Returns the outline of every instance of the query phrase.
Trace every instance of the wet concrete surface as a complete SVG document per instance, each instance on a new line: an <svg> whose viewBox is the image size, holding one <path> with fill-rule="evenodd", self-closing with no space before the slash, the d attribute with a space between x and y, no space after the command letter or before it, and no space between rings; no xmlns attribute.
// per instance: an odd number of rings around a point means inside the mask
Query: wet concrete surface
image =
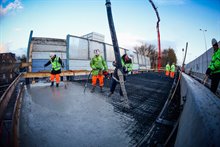
<svg viewBox="0 0 220 147"><path fill-rule="evenodd" d="M83 87L77 83L69 83L66 90L62 84L59 88L53 87L49 87L49 83L41 84L43 83L31 85L31 88L26 90L23 102L21 114L20 130L21 146L42 146L48 147L63 146L128 146L130 139L126 134L126 124L135 121L133 118L129 118L114 111L114 107L103 99L101 94L92 94L89 92L83 93Z"/></svg>
<svg viewBox="0 0 220 147"><path fill-rule="evenodd" d="M131 107L128 111L124 111L122 103L119 102L118 85L115 93L111 98L107 97L110 83L110 80L106 80L104 89L105 93L100 93L97 86L95 93L90 93L90 85L87 89L85 94L83 93L85 81L75 82L69 82L66 90L62 82L59 88L49 86L49 83L37 83L32 85L26 89L21 111L20 128L20 146L45 146L49 147L62 146L111 146L120 147L135 146L146 134L160 112L165 102L172 84L172 80L163 76L163 74L155 74L150 73L146 74L128 76L126 84L129 99L129 103Z"/></svg>

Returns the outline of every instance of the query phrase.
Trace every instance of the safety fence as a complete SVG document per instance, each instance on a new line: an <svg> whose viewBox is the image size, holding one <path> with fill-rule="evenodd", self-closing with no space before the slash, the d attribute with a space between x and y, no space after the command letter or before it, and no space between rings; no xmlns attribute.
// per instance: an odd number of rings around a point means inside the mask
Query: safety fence
<svg viewBox="0 0 220 147"><path fill-rule="evenodd" d="M185 65L185 72L200 81L203 81L204 80L206 71L211 61L212 57L213 53L214 55L214 50L215 49L211 48L209 49L201 55L189 63ZM210 87L210 80L207 80L206 84ZM218 93L220 93L220 84L218 87ZM220 46L220 42L218 42L219 47Z"/></svg>
<svg viewBox="0 0 220 147"><path fill-rule="evenodd" d="M101 52L101 54L106 61L109 69L114 69L112 63L115 59L113 46L110 44L86 38L71 35L67 35L66 39L45 38L39 37L32 37L33 32L31 32L29 40L28 51L27 55L28 61L32 63L31 68L30 66L28 72L37 72L51 69L51 66L44 68L44 64L49 61L49 55L52 51L63 60L65 64L64 70L91 70L90 65L90 61L94 55L94 50L98 48ZM139 54L133 51L133 70L146 69L150 69L150 59L147 57ZM128 49L122 48L120 46L120 56L128 52Z"/></svg>
<svg viewBox="0 0 220 147"><path fill-rule="evenodd" d="M191 71L199 73L201 73L205 74L207 68L210 63L213 53L214 49L213 51L213 48L209 48L211 49L207 50L207 52L205 52L201 55L189 63L185 66L185 70L188 72Z"/></svg>

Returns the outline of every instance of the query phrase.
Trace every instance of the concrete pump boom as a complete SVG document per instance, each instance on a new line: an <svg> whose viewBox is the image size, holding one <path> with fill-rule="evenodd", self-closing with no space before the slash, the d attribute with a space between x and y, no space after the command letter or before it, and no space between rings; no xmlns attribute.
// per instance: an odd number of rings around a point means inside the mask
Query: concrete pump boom
<svg viewBox="0 0 220 147"><path fill-rule="evenodd" d="M120 53L118 43L115 29L113 19L111 7L111 3L110 0L106 0L106 5L105 3L107 12L109 26L112 40L114 51L116 62L116 68L120 68L118 69L122 68Z"/></svg>
<svg viewBox="0 0 220 147"><path fill-rule="evenodd" d="M161 66L161 51L160 36L159 25L160 19L159 14L156 7L153 2L154 1L150 0L149 1L154 9L156 13L157 19L158 19L156 27L157 28L158 42L158 72L160 70Z"/></svg>

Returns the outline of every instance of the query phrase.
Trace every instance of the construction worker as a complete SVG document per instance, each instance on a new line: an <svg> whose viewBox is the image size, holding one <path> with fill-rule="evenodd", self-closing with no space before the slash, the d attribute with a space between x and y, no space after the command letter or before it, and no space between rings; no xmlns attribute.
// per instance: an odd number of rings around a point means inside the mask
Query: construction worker
<svg viewBox="0 0 220 147"><path fill-rule="evenodd" d="M170 71L170 77L173 78L174 78L175 72L175 63L172 63Z"/></svg>
<svg viewBox="0 0 220 147"><path fill-rule="evenodd" d="M206 75L209 77L211 77L211 91L214 93L216 93L220 79L220 47L219 49L217 41L214 37L212 40L212 44L214 51L214 53L211 60L210 64L207 69L206 71Z"/></svg>
<svg viewBox="0 0 220 147"><path fill-rule="evenodd" d="M169 61L166 66L166 70L165 75L168 76L169 76L170 70L170 66Z"/></svg>
<svg viewBox="0 0 220 147"><path fill-rule="evenodd" d="M103 92L104 80L104 74L106 74L108 69L105 61L101 55L100 56L100 51L99 49L95 49L94 52L95 56L91 59L90 64L91 69L92 67L92 87L93 85L91 92L93 93L95 90L97 79L99 80L100 92Z"/></svg>
<svg viewBox="0 0 220 147"><path fill-rule="evenodd" d="M44 67L45 67L51 64L52 66L50 79L51 83L50 87L51 85L51 88L54 84L54 79L56 79L56 87L59 87L60 80L61 66L64 67L64 66L61 59L58 57L57 57L55 53L50 53L50 59L45 65L44 63Z"/></svg>
<svg viewBox="0 0 220 147"><path fill-rule="evenodd" d="M126 76L131 70L132 72L132 65L133 67L132 60L133 53L131 51L129 52L127 53L129 54L124 54L121 58L122 68L123 66L123 71L124 81L126 80ZM111 83L110 90L110 92L108 96L109 97L113 94L117 85L118 82L119 84L119 78L117 72L117 68L115 68ZM123 94L121 89L120 87L120 92L119 90L120 96L124 97L123 96ZM114 61L113 64L113 66L116 66L116 61Z"/></svg>

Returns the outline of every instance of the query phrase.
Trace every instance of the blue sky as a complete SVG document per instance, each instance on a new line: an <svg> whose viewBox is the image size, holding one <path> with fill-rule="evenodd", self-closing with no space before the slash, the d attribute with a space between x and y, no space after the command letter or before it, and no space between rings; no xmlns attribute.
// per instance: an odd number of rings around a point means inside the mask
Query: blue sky
<svg viewBox="0 0 220 147"><path fill-rule="evenodd" d="M108 24L105 4L105 0L1 0L0 13L0 52L13 52L17 55L25 54L28 42L30 31L33 30L33 37L45 37L65 39L67 34L79 36L92 32L96 32L105 35L105 42L111 43L110 33ZM160 23L161 47L163 49L170 47L174 49L177 55L179 64L182 60L182 48L184 48L187 41L189 44L188 49L188 53L186 61L188 62L205 52L205 44L203 34L204 33L198 29L208 30L205 33L207 44L207 48L211 47L211 40L214 36L219 42L220 38L220 0L152 0L158 8L161 21ZM111 0L114 21L120 47L131 48L143 42L154 44L157 48L157 38L156 25L157 19L154 11L148 0Z"/></svg>

